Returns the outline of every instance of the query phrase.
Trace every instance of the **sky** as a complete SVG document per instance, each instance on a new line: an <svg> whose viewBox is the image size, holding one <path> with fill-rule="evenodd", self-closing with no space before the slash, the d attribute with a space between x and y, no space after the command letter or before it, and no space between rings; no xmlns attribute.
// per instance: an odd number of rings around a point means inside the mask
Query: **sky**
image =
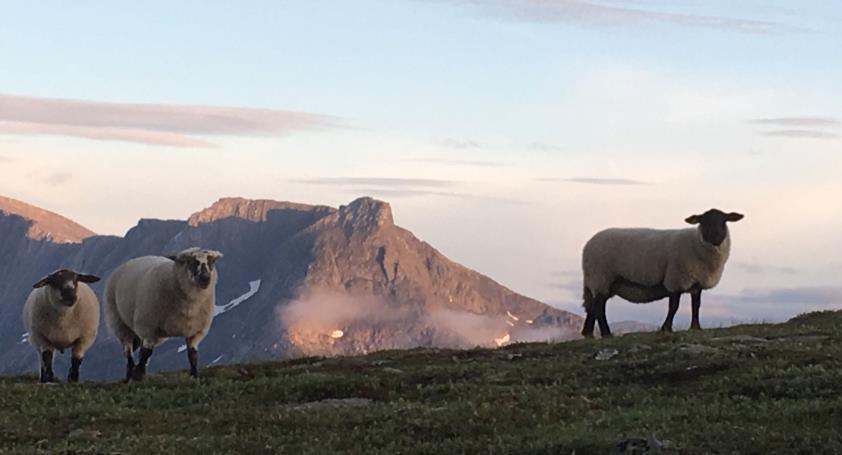
<svg viewBox="0 0 842 455"><path fill-rule="evenodd" d="M821 1L577 0L222 1L121 3L89 0L68 5L55 1L6 3L0 19L0 194L60 213L99 233L122 235L141 218L184 218L226 195L339 205L365 194L391 202L396 221L450 257L517 291L561 308L581 313L580 249L591 235L606 227L682 228L685 217L714 207L747 215L732 226L733 252L721 284L703 297L702 322L713 326L743 321L780 321L805 311L842 307L842 103L842 3ZM661 323L667 303L634 305L611 301L608 319ZM686 297L676 324L686 326L690 308Z"/></svg>

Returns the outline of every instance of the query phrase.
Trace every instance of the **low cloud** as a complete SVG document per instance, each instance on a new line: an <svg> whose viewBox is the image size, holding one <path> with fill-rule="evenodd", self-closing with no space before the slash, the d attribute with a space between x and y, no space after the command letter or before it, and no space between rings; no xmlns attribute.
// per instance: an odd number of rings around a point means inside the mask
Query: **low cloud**
<svg viewBox="0 0 842 455"><path fill-rule="evenodd" d="M541 152L561 152L565 150L563 147L539 142L534 142L528 146L530 149Z"/></svg>
<svg viewBox="0 0 842 455"><path fill-rule="evenodd" d="M462 182L453 180L414 178L364 177L341 177L337 178L318 178L289 180L290 182L301 184L334 186L340 188L345 192L357 196L363 195L386 198L437 197L455 198L515 205L526 205L525 201L490 195L483 195L460 192L457 188Z"/></svg>
<svg viewBox="0 0 842 455"><path fill-rule="evenodd" d="M552 281L547 285L551 288L571 293L575 295L579 295L582 293L583 289L582 279L581 278L573 280L575 279L559 281Z"/></svg>
<svg viewBox="0 0 842 455"><path fill-rule="evenodd" d="M537 181L546 182L563 182L583 184L604 185L619 185L623 186L636 185L648 185L648 182L630 179L616 178L605 178L583 177L577 177L573 178L538 178Z"/></svg>
<svg viewBox="0 0 842 455"><path fill-rule="evenodd" d="M73 126L12 122L0 122L0 134L5 134L29 136L55 135L106 141L115 141L130 142L148 145L180 147L216 147L216 145L208 141L181 134L157 131L150 131L126 128Z"/></svg>
<svg viewBox="0 0 842 455"><path fill-rule="evenodd" d="M780 287L747 289L735 294L722 294L714 290L703 295L702 312L702 319L716 320L729 325L740 322L781 322L802 313L824 310L835 310L842 309L842 287L836 286L793 286L791 287Z"/></svg>
<svg viewBox="0 0 842 455"><path fill-rule="evenodd" d="M721 297L727 302L754 304L791 305L816 306L816 309L821 309L827 306L842 305L842 287L832 286L803 286L799 287L765 288L745 290L738 294Z"/></svg>
<svg viewBox="0 0 842 455"><path fill-rule="evenodd" d="M475 149L482 148L483 144L477 141L472 140L458 139L449 138L440 142L440 145L446 147L460 149Z"/></svg>
<svg viewBox="0 0 842 455"><path fill-rule="evenodd" d="M98 140L113 140L146 144L182 147L211 147L215 144L207 140L205 136L283 136L297 131L338 127L341 122L335 117L312 113L255 108L221 106L121 103L5 95L0 95L0 133L14 135L59 135Z"/></svg>
<svg viewBox="0 0 842 455"><path fill-rule="evenodd" d="M512 165L508 163L482 160L458 159L435 158L417 158L406 160L408 162L433 164L449 166L497 167L507 167Z"/></svg>
<svg viewBox="0 0 842 455"><path fill-rule="evenodd" d="M838 139L839 135L832 133L823 131L803 129L790 129L786 130L780 130L768 131L763 133L765 136L772 137L799 138L812 139L821 139L825 140L832 139Z"/></svg>
<svg viewBox="0 0 842 455"><path fill-rule="evenodd" d="M385 198L437 197L455 198L473 201L490 202L511 205L528 205L528 202L516 199L494 196L479 195L467 193L421 189L378 188L350 188L345 191L356 196L363 195Z"/></svg>
<svg viewBox="0 0 842 455"><path fill-rule="evenodd" d="M533 328L521 324L515 328L510 325L514 323L504 315L486 315L445 308L428 309L422 312L411 306L398 306L379 297L371 296L364 297L325 291L314 291L287 304L279 306L276 310L277 319L290 342L305 354L331 354L337 341L347 338L351 344L359 343L361 338L354 336L360 333L396 333L405 335L391 341L398 347L410 347L422 344L421 338L412 338L413 334L423 334L423 343L443 347L453 347L496 346L506 335L505 341L543 341L571 336L557 327L540 326Z"/></svg>
<svg viewBox="0 0 842 455"><path fill-rule="evenodd" d="M451 3L479 7L486 13L513 20L543 23L563 23L587 26L612 27L623 27L664 24L696 28L713 29L742 33L757 34L781 33L793 31L793 27L774 22L760 20L736 18L723 16L690 14L664 11L636 6L627 1L628 6L614 2L575 0L462 0L456 1L450 0Z"/></svg>
<svg viewBox="0 0 842 455"><path fill-rule="evenodd" d="M58 186L68 182L73 178L73 174L69 172L56 172L48 175L45 179L46 183L51 186Z"/></svg>
<svg viewBox="0 0 842 455"><path fill-rule="evenodd" d="M798 270L792 267L763 264L750 263L746 262L735 262L730 266L751 274L763 274L774 273L792 275L797 274Z"/></svg>
<svg viewBox="0 0 842 455"><path fill-rule="evenodd" d="M331 178L327 177L325 178L300 179L292 180L295 183L318 185L344 186L353 185L365 185L390 188L411 187L442 188L451 187L455 186L458 182L451 180L416 178L369 177L343 177Z"/></svg>
<svg viewBox="0 0 842 455"><path fill-rule="evenodd" d="M569 269L565 270L561 270L557 271L551 273L551 277L554 279L566 278L581 277L582 271L578 269Z"/></svg>
<svg viewBox="0 0 842 455"><path fill-rule="evenodd" d="M765 118L759 118L750 120L751 123L766 125L771 125L785 127L831 127L842 126L842 120L833 117L813 116L802 116L798 117L787 117Z"/></svg>

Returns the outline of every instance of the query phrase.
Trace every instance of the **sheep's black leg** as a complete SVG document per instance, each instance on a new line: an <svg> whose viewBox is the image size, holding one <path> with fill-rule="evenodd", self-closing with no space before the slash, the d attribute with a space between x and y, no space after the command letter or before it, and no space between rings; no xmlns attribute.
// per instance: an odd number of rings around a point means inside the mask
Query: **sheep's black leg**
<svg viewBox="0 0 842 455"><path fill-rule="evenodd" d="M129 382L132 378L135 365L133 357L133 353L130 349L126 353L127 362L125 382Z"/></svg>
<svg viewBox="0 0 842 455"><path fill-rule="evenodd" d="M40 381L41 383L54 382L55 380L53 369L53 350L46 350L42 352L41 359L41 368Z"/></svg>
<svg viewBox="0 0 842 455"><path fill-rule="evenodd" d="M594 334L595 324L596 320L594 315L594 311L592 310L586 310L586 318L584 324L583 329L581 333L584 337L589 338L593 338Z"/></svg>
<svg viewBox="0 0 842 455"><path fill-rule="evenodd" d="M681 294L680 293L676 293L669 296L669 307L668 314L661 328L661 331L666 332L673 332L673 323L674 317L679 307Z"/></svg>
<svg viewBox="0 0 842 455"><path fill-rule="evenodd" d="M586 317L581 334L587 338L593 338L594 334L595 318L594 299L590 290L585 286L583 294L583 306L586 311Z"/></svg>
<svg viewBox="0 0 842 455"><path fill-rule="evenodd" d="M71 366L69 370L68 377L68 382L79 382L79 372L80 366L82 362L82 358L72 357L71 360Z"/></svg>
<svg viewBox="0 0 842 455"><path fill-rule="evenodd" d="M595 315L600 331L601 338L607 338L612 337L607 320L606 313L606 305L608 297L601 295L597 295L594 300Z"/></svg>
<svg viewBox="0 0 842 455"><path fill-rule="evenodd" d="M187 349L187 354L190 367L190 376L194 378L198 378L198 350L192 346Z"/></svg>
<svg viewBox="0 0 842 455"><path fill-rule="evenodd" d="M698 290L691 293L692 303L692 316L691 329L697 330L701 330L699 318L699 311L701 303L701 290Z"/></svg>
<svg viewBox="0 0 842 455"><path fill-rule="evenodd" d="M146 372L148 361L152 354L153 350L152 348L141 347L140 352L140 357L138 363L134 367L132 373L132 380L140 381L144 379Z"/></svg>

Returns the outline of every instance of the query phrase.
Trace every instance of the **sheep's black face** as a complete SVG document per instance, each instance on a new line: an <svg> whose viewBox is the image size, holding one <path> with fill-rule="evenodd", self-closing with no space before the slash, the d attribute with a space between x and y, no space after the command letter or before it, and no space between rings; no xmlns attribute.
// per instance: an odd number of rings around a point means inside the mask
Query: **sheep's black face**
<svg viewBox="0 0 842 455"><path fill-rule="evenodd" d="M735 222L742 219L744 215L733 212L728 214L716 209L711 209L701 215L693 215L684 220L690 224L698 224L702 237L704 241L714 246L720 246L728 236L727 222Z"/></svg>
<svg viewBox="0 0 842 455"><path fill-rule="evenodd" d="M92 283L101 280L93 275L83 274L79 274L73 271L65 269L61 269L43 278L33 285L33 288L38 288L48 286L57 294L60 303L67 306L71 306L75 304L77 300L78 282Z"/></svg>
<svg viewBox="0 0 842 455"><path fill-rule="evenodd" d="M202 289L206 289L212 284L213 272L216 260L222 255L220 253L211 251L204 250L192 249L171 257L178 264L185 269L190 280L193 284Z"/></svg>
<svg viewBox="0 0 842 455"><path fill-rule="evenodd" d="M210 285L212 273L212 265L208 262L206 258L201 258L191 257L188 261L187 266L191 276L198 287L205 289Z"/></svg>

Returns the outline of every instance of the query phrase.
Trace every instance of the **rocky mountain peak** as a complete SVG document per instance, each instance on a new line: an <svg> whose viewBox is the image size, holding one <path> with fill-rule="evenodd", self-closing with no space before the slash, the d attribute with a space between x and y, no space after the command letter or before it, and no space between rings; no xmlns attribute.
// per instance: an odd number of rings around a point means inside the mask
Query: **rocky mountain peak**
<svg viewBox="0 0 842 455"><path fill-rule="evenodd" d="M339 222L346 233L359 232L369 232L384 227L392 226L394 222L391 207L388 203L374 199L370 197L362 197L353 201L347 205L340 206L338 213Z"/></svg>
<svg viewBox="0 0 842 455"><path fill-rule="evenodd" d="M315 210L332 211L329 207L321 206L314 206L289 202L263 199L254 200L238 197L226 197L218 200L209 207L191 215L188 220L188 224L192 226L208 223L227 218L239 218L254 222L261 222L266 221L268 212L274 210L287 209L303 211L311 211Z"/></svg>
<svg viewBox="0 0 842 455"><path fill-rule="evenodd" d="M32 239L49 241L55 243L79 243L84 239L96 235L94 232L70 220L55 213L35 207L14 199L0 196L0 214L20 216L31 223L26 236Z"/></svg>

